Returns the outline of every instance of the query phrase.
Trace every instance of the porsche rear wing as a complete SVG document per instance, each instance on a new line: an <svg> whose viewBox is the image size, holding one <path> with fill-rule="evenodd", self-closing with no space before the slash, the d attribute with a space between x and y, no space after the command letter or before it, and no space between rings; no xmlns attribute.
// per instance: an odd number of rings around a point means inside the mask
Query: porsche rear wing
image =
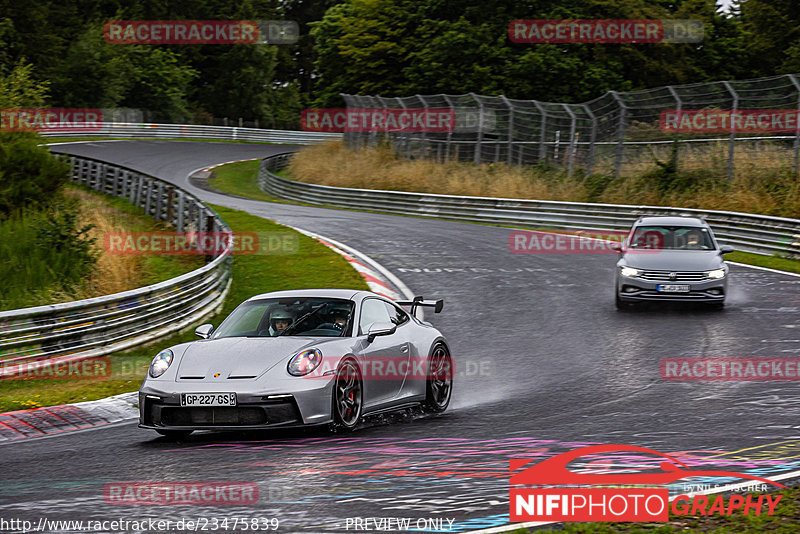
<svg viewBox="0 0 800 534"><path fill-rule="evenodd" d="M410 301L396 301L397 304L403 306L410 306L410 311L413 316L418 306L429 307L434 307L434 313L439 313L442 311L444 300L442 299L425 301L423 296L416 296Z"/></svg>

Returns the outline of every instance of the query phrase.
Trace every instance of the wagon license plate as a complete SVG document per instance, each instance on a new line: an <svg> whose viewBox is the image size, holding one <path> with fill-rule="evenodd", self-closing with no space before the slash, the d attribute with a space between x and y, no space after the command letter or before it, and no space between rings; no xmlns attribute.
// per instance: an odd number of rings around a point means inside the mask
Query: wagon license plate
<svg viewBox="0 0 800 534"><path fill-rule="evenodd" d="M659 284L657 287L657 291L662 292L690 292L690 286L686 284Z"/></svg>
<svg viewBox="0 0 800 534"><path fill-rule="evenodd" d="M183 393L181 396L181 406L236 406L237 402L236 393Z"/></svg>

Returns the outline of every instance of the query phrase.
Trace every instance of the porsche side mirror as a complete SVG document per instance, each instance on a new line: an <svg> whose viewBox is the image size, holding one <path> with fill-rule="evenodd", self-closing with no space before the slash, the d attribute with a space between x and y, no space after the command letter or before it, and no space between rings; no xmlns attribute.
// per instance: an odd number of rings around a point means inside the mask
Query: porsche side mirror
<svg viewBox="0 0 800 534"><path fill-rule="evenodd" d="M622 253L623 251L622 245L619 243L613 243L610 248L614 251L618 253Z"/></svg>
<svg viewBox="0 0 800 534"><path fill-rule="evenodd" d="M395 333L397 327L398 326L390 322L375 322L369 327L367 341L371 343L378 336L385 336L390 335Z"/></svg>
<svg viewBox="0 0 800 534"><path fill-rule="evenodd" d="M199 337L204 339L208 339L213 331L214 327L212 324L208 323L209 324L205 324L198 326L195 330L195 334Z"/></svg>
<svg viewBox="0 0 800 534"><path fill-rule="evenodd" d="M720 248L720 254L725 254L730 253L735 251L734 247L730 245L721 245Z"/></svg>

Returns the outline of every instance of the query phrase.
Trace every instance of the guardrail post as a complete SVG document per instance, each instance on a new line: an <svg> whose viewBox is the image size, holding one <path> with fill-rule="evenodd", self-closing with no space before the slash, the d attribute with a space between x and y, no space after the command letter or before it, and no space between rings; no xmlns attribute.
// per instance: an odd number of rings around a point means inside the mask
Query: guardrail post
<svg viewBox="0 0 800 534"><path fill-rule="evenodd" d="M85 167L86 161L84 160L79 160L78 165L78 169L77 173L78 183L87 186L87 175Z"/></svg>
<svg viewBox="0 0 800 534"><path fill-rule="evenodd" d="M150 215L151 199L152 195L153 183L149 178L146 178L147 190L146 194L145 211L146 215Z"/></svg>
<svg viewBox="0 0 800 534"><path fill-rule="evenodd" d="M137 207L142 207L142 203L143 199L142 197L143 193L143 177L137 173L135 176L136 181L135 202L134 202Z"/></svg>
<svg viewBox="0 0 800 534"><path fill-rule="evenodd" d="M478 165L481 161L481 153L483 138L484 107L482 102L477 97L474 93L470 92L469 94L477 103L479 108L477 137L476 142L474 156L474 163Z"/></svg>
<svg viewBox="0 0 800 534"><path fill-rule="evenodd" d="M163 209L164 205L163 198L163 184L160 182L158 182L156 193L156 200L155 213L154 218L157 220L163 220Z"/></svg>
<svg viewBox="0 0 800 534"><path fill-rule="evenodd" d="M609 91L620 107L620 117L618 127L618 140L615 164L615 177L619 178L621 174L621 169L624 151L624 137L626 129L625 124L628 106L622 101L617 92L613 91Z"/></svg>
<svg viewBox="0 0 800 534"><path fill-rule="evenodd" d="M182 190L178 190L178 205L177 222L176 227L178 232L184 232L184 194Z"/></svg>
<svg viewBox="0 0 800 534"><path fill-rule="evenodd" d="M120 169L117 167L113 167L113 193L115 197L124 196L122 193L124 184L121 181L119 176L120 174Z"/></svg>
<svg viewBox="0 0 800 534"><path fill-rule="evenodd" d="M587 160L587 168L586 166L587 175L591 175L593 171L596 145L597 122L596 117L587 104L583 104L583 108L591 120L591 124L589 144L589 154Z"/></svg>
<svg viewBox="0 0 800 534"><path fill-rule="evenodd" d="M568 161L567 170L567 177L570 177L573 169L574 155L576 147L575 145L576 139L576 117L574 113L570 108L568 104L563 104L563 106L569 115L571 120L570 133L570 141L568 147L569 152L567 160Z"/></svg>
<svg viewBox="0 0 800 534"><path fill-rule="evenodd" d="M793 144L794 155L792 169L793 174L797 175L800 161L800 86L794 74L788 74L788 76L798 93L797 114L796 120L798 123L795 133L795 138Z"/></svg>
<svg viewBox="0 0 800 534"><path fill-rule="evenodd" d="M196 216L197 232L201 232L205 231L204 222L204 218L203 207L201 203L196 201L194 204L196 211Z"/></svg>
<svg viewBox="0 0 800 534"><path fill-rule="evenodd" d="M729 140L728 157L726 176L729 181L733 178L734 157L735 149L736 132L734 124L734 117L738 111L739 96L727 80L722 82L733 98L733 102L730 119L731 127L731 131Z"/></svg>
<svg viewBox="0 0 800 534"><path fill-rule="evenodd" d="M175 211L175 205L174 207L175 200L175 188L168 186L167 205L167 210L166 219L171 225L176 226Z"/></svg>
<svg viewBox="0 0 800 534"><path fill-rule="evenodd" d="M135 185L134 180L130 172L124 169L123 174L123 178L126 183L126 193L125 197L130 203L135 204Z"/></svg>

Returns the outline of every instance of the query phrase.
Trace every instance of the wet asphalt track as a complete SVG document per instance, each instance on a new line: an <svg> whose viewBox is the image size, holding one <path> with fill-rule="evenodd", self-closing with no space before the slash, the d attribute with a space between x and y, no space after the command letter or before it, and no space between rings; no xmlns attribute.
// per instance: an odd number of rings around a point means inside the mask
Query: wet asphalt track
<svg viewBox="0 0 800 534"><path fill-rule="evenodd" d="M178 184L207 200L323 234L367 253L394 272L417 294L446 300L443 314L427 317L448 336L457 370L453 402L445 416L429 418L400 414L369 421L355 434L330 436L320 432L246 435L198 434L181 443L171 443L131 423L92 431L0 445L0 517L80 519L215 517L277 517L282 531L344 531L349 517L451 518L454 532L507 523L509 457L545 457L587 443L618 443L648 447L667 453L690 451L712 468L769 473L800 470L800 459L779 459L800 455L800 445L783 444L799 451L775 456L776 443L800 439L800 385L795 382L665 382L659 378L659 360L669 357L800 357L800 278L733 266L728 307L721 312L681 308L620 313L613 308L613 255L513 255L508 248L508 229L468 224L252 201L224 196L197 189L186 181L190 172L216 163L288 151L286 146L214 143L128 141L57 146L52 150L88 156L138 169ZM104 503L102 493L105 482L222 480L258 482L261 502L257 507L112 506ZM730 460L722 453L757 447Z"/></svg>

